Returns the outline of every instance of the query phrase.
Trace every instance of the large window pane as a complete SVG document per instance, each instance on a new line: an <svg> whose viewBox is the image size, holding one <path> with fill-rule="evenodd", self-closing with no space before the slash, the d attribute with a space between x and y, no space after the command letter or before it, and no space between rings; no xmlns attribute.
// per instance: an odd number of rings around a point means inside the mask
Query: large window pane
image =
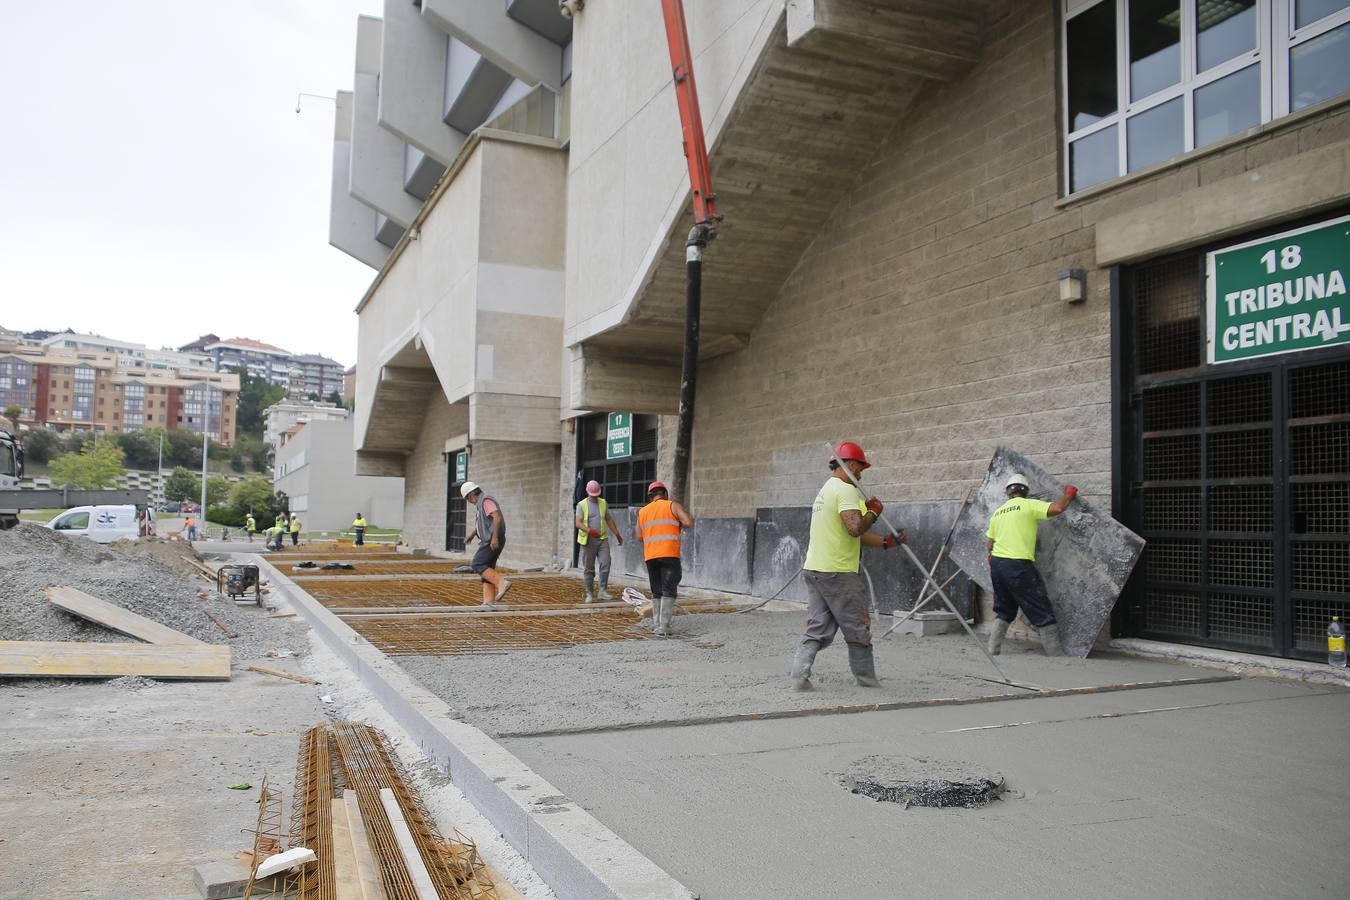
<svg viewBox="0 0 1350 900"><path fill-rule="evenodd" d="M1072 143L1070 149L1070 192L1076 192L1118 177L1119 173L1117 126L1113 125Z"/></svg>
<svg viewBox="0 0 1350 900"><path fill-rule="evenodd" d="M1197 148L1258 125L1261 118L1260 65L1253 65L1196 90L1194 97L1195 131L1195 144Z"/></svg>
<svg viewBox="0 0 1350 900"><path fill-rule="evenodd" d="M1350 6L1350 0L1296 0L1296 27L1301 28L1316 21Z"/></svg>
<svg viewBox="0 0 1350 900"><path fill-rule="evenodd" d="M1194 0L1196 7L1198 38L1198 70L1203 72L1242 53L1256 49L1257 13L1255 0Z"/></svg>
<svg viewBox="0 0 1350 900"><path fill-rule="evenodd" d="M1350 90L1350 25L1343 25L1291 50L1290 101L1291 111L1302 109Z"/></svg>
<svg viewBox="0 0 1350 900"><path fill-rule="evenodd" d="M1070 130L1077 131L1115 112L1118 104L1115 3L1107 0L1069 20L1067 27L1068 106Z"/></svg>
<svg viewBox="0 0 1350 900"><path fill-rule="evenodd" d="M1128 171L1135 171L1184 152L1184 113L1183 98L1178 97L1128 119L1126 135Z"/></svg>
<svg viewBox="0 0 1350 900"><path fill-rule="evenodd" d="M1136 101L1179 82L1181 77L1180 12L1178 0L1132 0L1129 4L1129 47L1131 100Z"/></svg>

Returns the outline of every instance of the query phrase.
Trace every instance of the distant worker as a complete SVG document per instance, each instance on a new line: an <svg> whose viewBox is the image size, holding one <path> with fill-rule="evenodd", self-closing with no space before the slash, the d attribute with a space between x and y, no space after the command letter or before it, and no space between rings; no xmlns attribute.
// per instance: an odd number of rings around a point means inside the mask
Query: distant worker
<svg viewBox="0 0 1350 900"><path fill-rule="evenodd" d="M473 571L479 575L483 585L483 605L489 605L499 602L510 589L512 582L497 572L495 566L506 544L507 533L505 517L500 505L494 498L485 495L480 487L470 480L461 485L461 495L469 503L475 505L477 518L476 527L466 538L466 545L476 538L480 544L470 564Z"/></svg>
<svg viewBox="0 0 1350 900"><path fill-rule="evenodd" d="M191 516L188 516L185 521L184 526L187 541L192 542L196 541L198 536L198 531L195 519Z"/></svg>
<svg viewBox="0 0 1350 900"><path fill-rule="evenodd" d="M290 517L289 526L289 530L291 538L292 546L298 546L298 540L301 529L301 521L296 513L293 512Z"/></svg>
<svg viewBox="0 0 1350 900"><path fill-rule="evenodd" d="M358 512L352 526L355 533L355 546L363 546L365 532L367 527L367 523L361 512Z"/></svg>
<svg viewBox="0 0 1350 900"><path fill-rule="evenodd" d="M850 670L858 686L872 688L882 685L876 675L870 628L870 613L865 584L859 573L862 546L888 549L905 540L905 534L883 536L870 531L885 508L876 496L866 499L848 477L849 472L858 481L870 464L859 444L847 440L838 445L828 465L832 473L818 493L812 505L807 553L802 570L808 593L806 628L789 673L794 691L812 690L810 674L817 652L830 645L841 629L847 644Z"/></svg>
<svg viewBox="0 0 1350 900"><path fill-rule="evenodd" d="M269 550L274 550L279 551L283 548L284 534L284 526L278 523L275 523L266 530L266 545Z"/></svg>
<svg viewBox="0 0 1350 900"><path fill-rule="evenodd" d="M608 602L614 598L606 591L611 567L611 554L608 536L612 532L618 544L622 546L623 538L608 509L607 503L601 496L602 488L598 481L592 480L585 485L586 496L577 504L575 512L575 523L577 530L577 542L584 552L585 603L591 603L595 601L594 587L597 571L599 575L599 600Z"/></svg>
<svg viewBox="0 0 1350 900"><path fill-rule="evenodd" d="M694 519L679 502L670 500L666 484L654 480L647 489L648 503L638 512L637 537L642 543L653 601L652 614L653 633L660 635L670 635L670 620L675 610L678 586L682 578L681 561L681 528L693 528Z"/></svg>
<svg viewBox="0 0 1350 900"><path fill-rule="evenodd" d="M257 529L256 520L253 514L251 512L246 516L245 523L245 529L248 535L248 541L252 543Z"/></svg>
<svg viewBox="0 0 1350 900"><path fill-rule="evenodd" d="M999 654L1008 629L1020 609L1031 625L1038 630L1046 657L1064 655L1052 606L1042 577L1035 565L1036 540L1039 522L1062 514L1077 496L1077 487L1070 485L1065 487L1063 495L1052 503L1029 497L1029 483L1023 475L1015 473L1006 480L1005 491L1008 499L992 514L986 534L996 617L989 637L988 650L993 655Z"/></svg>

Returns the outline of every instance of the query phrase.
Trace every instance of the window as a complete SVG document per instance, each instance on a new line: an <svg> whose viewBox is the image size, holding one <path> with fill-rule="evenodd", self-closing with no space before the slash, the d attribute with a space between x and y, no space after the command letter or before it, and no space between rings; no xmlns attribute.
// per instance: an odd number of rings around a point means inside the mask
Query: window
<svg viewBox="0 0 1350 900"><path fill-rule="evenodd" d="M1202 147L1350 91L1350 0L1068 0L1064 32L1065 185L1072 194Z"/></svg>
<svg viewBox="0 0 1350 900"><path fill-rule="evenodd" d="M72 418L81 421L91 421L92 413L94 393L95 371L91 366L81 365L75 369L72 409Z"/></svg>
<svg viewBox="0 0 1350 900"><path fill-rule="evenodd" d="M139 382L129 382L125 388L125 415L124 419L129 429L135 428L144 414L144 404L145 386Z"/></svg>

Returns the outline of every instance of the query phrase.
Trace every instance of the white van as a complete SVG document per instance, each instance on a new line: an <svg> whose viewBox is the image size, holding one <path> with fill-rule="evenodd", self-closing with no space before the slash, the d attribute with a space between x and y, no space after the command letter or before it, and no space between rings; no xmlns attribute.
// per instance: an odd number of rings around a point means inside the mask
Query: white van
<svg viewBox="0 0 1350 900"><path fill-rule="evenodd" d="M140 511L133 505L109 505L105 506L81 506L66 510L47 523L46 527L63 533L69 536L84 536L100 543L108 543L119 540L135 540L139 537L154 533L153 513L148 510Z"/></svg>

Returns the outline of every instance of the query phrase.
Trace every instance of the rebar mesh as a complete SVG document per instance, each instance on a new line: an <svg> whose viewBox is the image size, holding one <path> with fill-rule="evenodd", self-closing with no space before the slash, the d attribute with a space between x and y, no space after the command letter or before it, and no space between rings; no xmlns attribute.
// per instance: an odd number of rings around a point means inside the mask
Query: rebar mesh
<svg viewBox="0 0 1350 900"><path fill-rule="evenodd" d="M392 576L432 574L443 575L453 574L455 568L466 565L467 561L443 560L425 561L421 560L404 562L390 561L367 562L361 559L352 561L353 569L322 569L323 561L313 560L320 563L320 567L310 570L303 570L287 573L292 579L321 579L354 575L387 575ZM497 572L509 572L509 570L498 567Z"/></svg>
<svg viewBox="0 0 1350 900"><path fill-rule="evenodd" d="M326 582L318 578L304 583L305 590L323 605L331 609L428 606L477 606L483 601L482 582L476 578L457 580L409 580L391 578L379 580ZM514 579L510 592L503 601L513 606L563 607L582 604L585 596L584 586L578 580L565 577Z"/></svg>
<svg viewBox="0 0 1350 900"><path fill-rule="evenodd" d="M522 649L546 649L612 641L643 640L653 637L649 629L639 627L640 616L636 610L606 610L568 615L475 615L428 617L409 615L345 619L347 624L388 655L454 655Z"/></svg>

